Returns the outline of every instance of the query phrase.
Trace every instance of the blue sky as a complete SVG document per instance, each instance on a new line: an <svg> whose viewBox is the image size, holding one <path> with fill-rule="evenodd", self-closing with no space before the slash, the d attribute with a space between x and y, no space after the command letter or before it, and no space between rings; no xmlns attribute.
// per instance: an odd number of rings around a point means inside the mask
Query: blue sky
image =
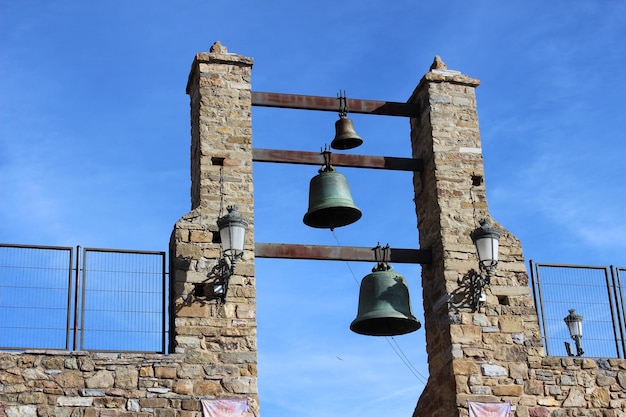
<svg viewBox="0 0 626 417"><path fill-rule="evenodd" d="M626 190L624 169L626 118L626 3L619 1L449 1L442 3L419 1L140 1L0 1L0 242L165 250L174 222L189 210L189 102L184 90L194 53L207 50L218 39L232 52L254 57L252 90L331 96L344 89L349 97L405 102L437 54L449 67L482 80L477 93L490 213L521 240L526 258L541 262L626 266ZM386 340L353 335L347 328L356 313L358 282L373 266L359 263L257 260L261 413L268 416L410 415L427 376L423 331L394 338L418 373L408 368ZM310 178L316 174L316 167L255 164L256 241L367 246L389 243L392 247L418 247L410 174L344 169L356 203L364 213L359 223L330 232L310 229L302 224ZM332 140L336 114L255 108L253 114L254 147L316 151ZM393 156L410 156L407 119L353 114L356 130L366 141L357 153ZM409 282L415 314L422 317L419 266L395 265Z"/></svg>

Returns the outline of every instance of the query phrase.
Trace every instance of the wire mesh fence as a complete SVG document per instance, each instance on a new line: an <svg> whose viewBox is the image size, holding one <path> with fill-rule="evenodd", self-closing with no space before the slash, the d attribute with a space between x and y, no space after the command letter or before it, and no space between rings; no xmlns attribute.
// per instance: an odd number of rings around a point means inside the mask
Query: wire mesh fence
<svg viewBox="0 0 626 417"><path fill-rule="evenodd" d="M166 302L167 287L165 257L165 252L140 251L88 248L54 247L0 244L0 350L46 349L161 352L166 352L167 329Z"/></svg>
<svg viewBox="0 0 626 417"><path fill-rule="evenodd" d="M82 295L80 325L81 331L80 350L123 350L144 351L165 350L165 331L166 327L165 316L165 252L129 251L106 249L85 248L83 254ZM153 348L160 345L159 349Z"/></svg>
<svg viewBox="0 0 626 417"><path fill-rule="evenodd" d="M572 308L583 317L583 331L582 343L585 357L623 358L626 351L625 332L624 289L621 283L620 271L623 277L626 273L624 268L536 263L531 260L530 265L534 299L539 316L544 346L547 355L568 356L566 344L572 342L564 319Z"/></svg>
<svg viewBox="0 0 626 417"><path fill-rule="evenodd" d="M22 349L34 348L57 349L68 349L70 345L70 310L72 279L71 273L73 256L72 247L16 245L0 245L0 349Z"/></svg>

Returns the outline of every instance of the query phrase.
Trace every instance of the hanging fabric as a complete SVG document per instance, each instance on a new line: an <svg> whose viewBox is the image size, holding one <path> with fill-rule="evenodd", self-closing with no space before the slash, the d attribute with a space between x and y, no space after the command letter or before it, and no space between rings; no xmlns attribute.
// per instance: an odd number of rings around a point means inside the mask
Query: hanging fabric
<svg viewBox="0 0 626 417"><path fill-rule="evenodd" d="M469 417L511 417L511 403L484 403L478 402L468 401Z"/></svg>
<svg viewBox="0 0 626 417"><path fill-rule="evenodd" d="M203 417L246 417L247 409L247 399L243 398L238 398L236 399L201 399Z"/></svg>

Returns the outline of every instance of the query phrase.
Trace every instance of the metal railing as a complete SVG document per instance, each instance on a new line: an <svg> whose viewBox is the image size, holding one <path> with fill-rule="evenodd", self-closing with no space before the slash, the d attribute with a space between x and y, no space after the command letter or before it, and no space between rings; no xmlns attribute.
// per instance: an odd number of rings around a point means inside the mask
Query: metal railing
<svg viewBox="0 0 626 417"><path fill-rule="evenodd" d="M167 328L166 299L167 289L165 252L71 247L0 244L0 349L9 350L44 349L157 352L166 352Z"/></svg>
<svg viewBox="0 0 626 417"><path fill-rule="evenodd" d="M547 355L558 356L567 356L566 342L572 342L564 320L570 309L575 309L576 313L583 316L583 334L582 343L585 357L624 358L626 354L626 334L625 289L622 284L622 278L626 276L626 268L612 267L535 263L530 260L530 268L533 296L539 319L544 347Z"/></svg>

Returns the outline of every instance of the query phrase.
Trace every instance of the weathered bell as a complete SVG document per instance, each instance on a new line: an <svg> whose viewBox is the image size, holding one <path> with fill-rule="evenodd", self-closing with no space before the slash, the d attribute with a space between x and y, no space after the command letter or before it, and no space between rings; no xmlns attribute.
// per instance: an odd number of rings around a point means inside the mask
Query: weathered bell
<svg viewBox="0 0 626 417"><path fill-rule="evenodd" d="M352 120L341 115L340 118L335 124L336 134L331 144L331 148L336 149L343 150L355 148L359 146L363 143L363 139L356 134Z"/></svg>
<svg viewBox="0 0 626 417"><path fill-rule="evenodd" d="M331 167L331 170L323 170L310 180L309 201L309 207L307 212L304 216L303 222L310 227L319 228L327 228L332 229L354 223L361 218L362 214L360 210L355 206L345 176L335 171Z"/></svg>
<svg viewBox="0 0 626 417"><path fill-rule="evenodd" d="M409 294L405 279L402 275L393 272L392 267L387 264L379 264L371 273L364 277L361 282L357 318L350 324L350 329L358 334L376 336L390 336L406 334L418 330L422 324L412 314L410 304Z"/></svg>

